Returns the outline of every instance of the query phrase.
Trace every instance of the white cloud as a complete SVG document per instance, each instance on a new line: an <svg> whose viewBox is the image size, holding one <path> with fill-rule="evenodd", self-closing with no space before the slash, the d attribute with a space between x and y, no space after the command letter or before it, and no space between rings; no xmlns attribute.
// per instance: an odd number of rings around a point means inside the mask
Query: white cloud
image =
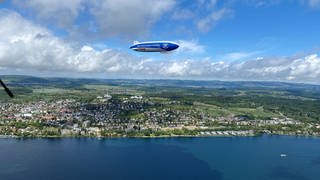
<svg viewBox="0 0 320 180"><path fill-rule="evenodd" d="M279 0L244 0L246 1L242 1L244 2L248 5L253 6L257 8L261 7L265 7L277 5L281 3L283 1Z"/></svg>
<svg viewBox="0 0 320 180"><path fill-rule="evenodd" d="M205 47L202 45L197 42L199 41L193 40L179 40L177 41L179 45L178 52L189 53L194 53L198 54L206 52L205 51Z"/></svg>
<svg viewBox="0 0 320 180"><path fill-rule="evenodd" d="M312 8L316 8L320 7L320 0L307 0L307 2L308 6Z"/></svg>
<svg viewBox="0 0 320 180"><path fill-rule="evenodd" d="M91 14L95 17L96 23L97 21L98 30L106 36L121 35L129 36L132 35L140 35L146 33L153 24L172 9L175 5L175 0L158 1L160 0L129 0L131 1L123 0L96 0L92 2L92 7L90 10Z"/></svg>
<svg viewBox="0 0 320 180"><path fill-rule="evenodd" d="M197 27L199 31L204 32L208 32L212 27L216 25L216 23L224 17L229 15L232 14L232 10L225 8L223 8L219 10L213 10L210 14L205 17L201 19L197 22Z"/></svg>
<svg viewBox="0 0 320 180"><path fill-rule="evenodd" d="M159 20L163 16L171 16L166 14L176 5L175 0L167 0L163 1L157 0L107 0L94 0L90 1L80 0L56 0L52 1L38 0L30 0L26 1L22 0L14 0L14 4L30 14L36 17L36 19L47 25L56 25L69 33L70 36L76 38L107 38L115 35L126 36L135 36L147 33L153 24ZM82 14L86 15L89 19L82 19L77 24L76 20Z"/></svg>
<svg viewBox="0 0 320 180"><path fill-rule="evenodd" d="M74 21L85 8L83 2L84 4L84 0L56 0L52 1L42 0L27 0L29 1L21 0L13 0L14 4L21 8L25 10L29 10L33 14L39 19L41 20L53 22L57 24L58 26L63 27L69 27L73 25Z"/></svg>
<svg viewBox="0 0 320 180"><path fill-rule="evenodd" d="M254 51L250 52L233 52L225 54L218 59L220 59L226 61L233 61L245 59L251 58L253 56L259 53L259 51Z"/></svg>
<svg viewBox="0 0 320 180"><path fill-rule="evenodd" d="M187 73L186 70L190 69L189 68L189 62L187 61L183 61L181 62L175 62L171 63L166 66L163 67L160 71L161 74L165 76L181 76Z"/></svg>
<svg viewBox="0 0 320 180"><path fill-rule="evenodd" d="M209 32L217 23L220 20L233 14L233 10L227 5L228 1L220 3L221 5L218 6L218 1L216 0L196 0L198 1L194 1L188 6L184 6L182 7L178 6L174 11L172 15L172 19L175 20L188 20L195 24L195 28L199 31L205 33Z"/></svg>
<svg viewBox="0 0 320 180"><path fill-rule="evenodd" d="M47 29L37 25L25 19L15 12L1 10L0 13L0 23L2 26L0 29L0 69L13 72L33 72L34 75L41 74L58 76L62 74L74 74L86 77L95 74L105 78L112 76L132 78L136 77L149 78L180 78L234 80L260 80L310 82L320 83L320 59L317 54L296 58L267 58L243 61L239 62L235 61L225 61L215 62L210 58L175 59L155 60L148 58L139 58L120 51L110 49L96 50L90 46L80 46L75 43L65 42L60 38L56 37ZM164 58L170 58L169 55ZM200 46L195 42L196 46Z"/></svg>
<svg viewBox="0 0 320 180"><path fill-rule="evenodd" d="M79 72L117 72L117 64L124 64L122 70L126 73L126 65L130 66L129 62L123 62L127 59L133 59L129 55L115 50L107 49L100 51L96 51L91 47L87 46L79 47L75 44L68 43L54 36L46 29L36 25L21 17L19 14L8 11L1 11L0 16L0 23L4 27L0 29L0 66L15 69L19 69L54 72L57 71L64 72L62 71Z"/></svg>
<svg viewBox="0 0 320 180"><path fill-rule="evenodd" d="M195 17L194 11L193 13L191 10L185 9L179 9L181 8L178 9L173 12L172 19L177 20L185 20L190 19L194 17Z"/></svg>
<svg viewBox="0 0 320 180"><path fill-rule="evenodd" d="M184 22L188 19L189 22L194 24L194 27L190 27L188 24L188 27L183 24L181 25L186 28L184 29L190 29L198 31L205 33L209 32L220 20L233 14L233 10L230 7L228 1L224 2L220 1L219 5L217 0L195 0L197 1L192 1L188 6L182 5L184 3L177 3L177 5L172 14L171 19L173 20L180 25L179 23Z"/></svg>
<svg viewBox="0 0 320 180"><path fill-rule="evenodd" d="M280 0L244 0L240 2L242 2L246 4L247 5L252 6L257 8L264 7L269 7L278 5L284 3L288 3L288 1ZM316 8L320 7L320 0L297 0L293 1L290 1L290 3L292 2L300 4L305 5L311 8ZM233 1L236 2L238 1Z"/></svg>
<svg viewBox="0 0 320 180"><path fill-rule="evenodd" d="M298 79L302 80L305 79L312 80L310 79L320 78L320 59L317 54L315 54L307 56L304 58L297 59L292 63L291 68L290 76L294 78L294 79ZM302 76L303 78L303 79L301 78Z"/></svg>
<svg viewBox="0 0 320 180"><path fill-rule="evenodd" d="M196 1L197 5L202 7L205 6L209 8L211 8L215 7L216 3L217 5L217 0L198 0Z"/></svg>
<svg viewBox="0 0 320 180"><path fill-rule="evenodd" d="M81 0L57 0L53 1L41 0L13 0L13 4L20 9L21 12L28 17L35 17L36 23L44 24L48 27L58 29L67 34L68 38L74 39L97 40L118 37L124 38L132 40L146 37L155 23L162 19L166 19L172 23L176 23L180 20L189 20L195 24L195 29L204 32L210 31L216 24L220 20L228 15L232 14L232 10L228 8L217 8L217 0L200 0L192 2L190 7L183 7L182 3L176 0L93 0L89 1Z"/></svg>

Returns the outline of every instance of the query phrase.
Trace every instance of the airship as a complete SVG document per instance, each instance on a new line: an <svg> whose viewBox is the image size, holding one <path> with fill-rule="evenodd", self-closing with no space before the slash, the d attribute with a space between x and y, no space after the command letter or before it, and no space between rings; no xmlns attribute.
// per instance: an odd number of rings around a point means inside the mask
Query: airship
<svg viewBox="0 0 320 180"><path fill-rule="evenodd" d="M152 41L142 42L134 41L133 45L129 48L135 51L144 52L155 52L166 53L177 49L179 46L177 43L169 41Z"/></svg>

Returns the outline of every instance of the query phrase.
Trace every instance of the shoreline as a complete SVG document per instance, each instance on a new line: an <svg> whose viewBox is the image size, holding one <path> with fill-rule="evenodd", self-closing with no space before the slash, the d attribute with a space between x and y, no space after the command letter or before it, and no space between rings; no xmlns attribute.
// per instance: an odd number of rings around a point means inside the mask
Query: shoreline
<svg viewBox="0 0 320 180"><path fill-rule="evenodd" d="M24 136L4 135L0 135L0 139L8 139L12 138L15 139L37 139L35 138L44 139L56 139L69 138L98 139L112 139L129 138L142 139L146 139L171 138L223 138L227 137L230 138L247 137L251 137L272 136L280 136L299 137L303 137L320 138L320 136L316 135L307 135L303 134L299 135L287 134L275 134L263 133L259 133L259 134L235 136L227 135L170 135L150 136Z"/></svg>

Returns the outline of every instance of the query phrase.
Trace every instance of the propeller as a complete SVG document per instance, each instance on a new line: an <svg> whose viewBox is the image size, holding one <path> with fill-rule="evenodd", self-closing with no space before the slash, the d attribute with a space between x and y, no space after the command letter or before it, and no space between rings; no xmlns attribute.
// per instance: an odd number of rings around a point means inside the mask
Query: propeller
<svg viewBox="0 0 320 180"><path fill-rule="evenodd" d="M3 82L0 78L0 83L3 87L7 94L12 98L14 97L13 93L11 92Z"/></svg>

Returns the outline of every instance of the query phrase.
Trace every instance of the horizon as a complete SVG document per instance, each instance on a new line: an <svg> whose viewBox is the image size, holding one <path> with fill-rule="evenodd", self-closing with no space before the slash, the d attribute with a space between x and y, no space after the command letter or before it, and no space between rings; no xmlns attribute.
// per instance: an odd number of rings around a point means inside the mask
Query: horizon
<svg viewBox="0 0 320 180"><path fill-rule="evenodd" d="M213 82L232 83L236 83L243 82L248 83L246 82L259 83L282 83L296 85L303 85L320 86L320 82L319 84L313 83L300 82L280 81L271 81L264 80L266 81L250 80L225 80L205 79L182 79L170 78L172 79L166 78L168 79L162 78L149 78L151 79L145 78L109 78L89 77L72 77L52 76L42 76L26 75L4 74L6 75L1 74L0 76L1 78L6 77L24 77L53 79L62 79L83 80L126 80L131 81L129 80L136 81L142 80L153 81L190 81L209 82ZM2 80L6 81L6 78Z"/></svg>
<svg viewBox="0 0 320 180"><path fill-rule="evenodd" d="M281 1L277 0L270 1L260 0L233 1L209 0L185 1L169 0L165 1L153 0L146 1L140 0L134 0L130 1L122 0L91 1L77 0L71 2L34 0L30 1L12 0L0 1L0 22L2 26L0 33L0 74L18 74L25 75L78 78L87 78L154 79L209 80L232 81L264 81L297 83L320 84L320 37L316 35L320 29L316 19L320 19L320 0ZM143 53L135 52L128 49L134 40L143 41L172 41L178 43L180 47L175 53L165 55L158 53Z"/></svg>

